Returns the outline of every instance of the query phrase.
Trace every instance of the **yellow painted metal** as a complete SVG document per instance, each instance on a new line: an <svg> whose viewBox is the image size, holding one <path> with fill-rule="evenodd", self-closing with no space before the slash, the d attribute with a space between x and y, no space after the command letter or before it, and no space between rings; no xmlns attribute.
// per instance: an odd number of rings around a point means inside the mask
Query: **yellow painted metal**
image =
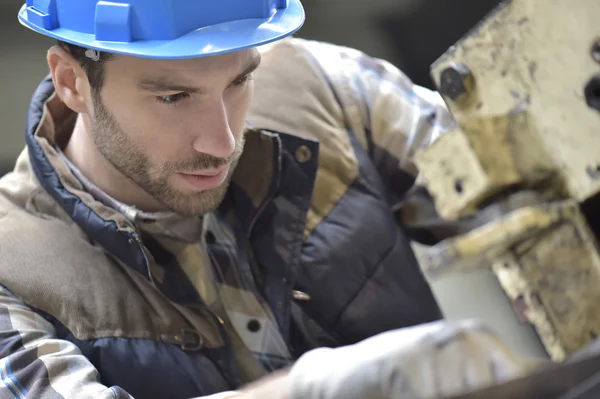
<svg viewBox="0 0 600 399"><path fill-rule="evenodd" d="M599 197L600 189L600 111L591 104L589 95L600 97L600 91L590 88L590 82L600 78L600 63L592 49L600 39L600 0L511 0L499 7L437 61L432 67L432 75L459 127L443 136L416 156L416 161L429 192L434 196L438 213L447 220L475 217L485 209L492 209L513 196L533 191L540 201L503 211L483 225L465 234L445 241L429 249L422 258L423 271L432 279L444 273L487 267L493 270L520 319L533 325L548 354L555 360L560 360L600 335L600 259L597 239L580 209L581 202Z"/></svg>

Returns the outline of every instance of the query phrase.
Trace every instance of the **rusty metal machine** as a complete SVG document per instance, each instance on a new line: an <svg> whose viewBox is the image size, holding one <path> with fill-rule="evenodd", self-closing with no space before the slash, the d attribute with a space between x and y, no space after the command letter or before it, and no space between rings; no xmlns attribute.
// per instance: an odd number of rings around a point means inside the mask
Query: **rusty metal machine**
<svg viewBox="0 0 600 399"><path fill-rule="evenodd" d="M510 0L503 3L432 65L432 76L457 123L457 128L441 136L433 145L417 154L416 161L429 192L434 198L438 215L448 220L478 218L484 221L470 231L429 248L421 258L423 271L431 281L452 273L463 273L482 268L491 269L520 322L529 324L549 358L559 364L600 336L600 0Z"/></svg>

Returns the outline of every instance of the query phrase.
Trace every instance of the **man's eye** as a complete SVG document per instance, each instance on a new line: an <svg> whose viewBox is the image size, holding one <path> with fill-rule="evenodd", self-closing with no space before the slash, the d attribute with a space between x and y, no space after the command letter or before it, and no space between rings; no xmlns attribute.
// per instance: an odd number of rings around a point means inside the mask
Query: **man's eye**
<svg viewBox="0 0 600 399"><path fill-rule="evenodd" d="M160 103L170 105L174 105L189 97L189 93L181 92L183 93L172 94L174 95L162 96L156 97L156 100Z"/></svg>
<svg viewBox="0 0 600 399"><path fill-rule="evenodd" d="M253 75L249 74L234 81L233 84L235 86L241 86L248 82L250 79L251 81L252 76Z"/></svg>

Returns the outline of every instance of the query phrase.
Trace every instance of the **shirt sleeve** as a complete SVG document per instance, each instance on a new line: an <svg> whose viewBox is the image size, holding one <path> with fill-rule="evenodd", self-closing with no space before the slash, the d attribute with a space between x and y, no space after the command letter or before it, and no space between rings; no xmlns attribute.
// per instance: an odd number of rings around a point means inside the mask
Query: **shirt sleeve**
<svg viewBox="0 0 600 399"><path fill-rule="evenodd" d="M37 399L50 398L58 398L131 399L132 397L119 387L108 387L100 384L98 373L89 360L83 356L77 347L68 341L57 339L54 327L46 320L28 307L3 287L0 287L0 338L3 343L0 347L0 398L33 398Z"/></svg>
<svg viewBox="0 0 600 399"><path fill-rule="evenodd" d="M399 69L387 61L369 56L359 50L317 41L302 41L303 45L309 50L326 75L344 112L347 123L358 140L368 152L380 175L389 186L401 194L411 188L418 175L418 171L414 163L414 156L419 149L426 147L444 132L454 127L455 123L447 109L442 97L436 92L415 84Z"/></svg>
<svg viewBox="0 0 600 399"><path fill-rule="evenodd" d="M455 129L457 125L440 94L434 91L415 84L399 69L387 61L372 57L356 49L315 41L302 41L303 45L309 50L317 64L321 67L331 86L342 109L346 123L369 155L383 181L395 195L393 206L396 218L413 240L429 245L470 230L474 226L471 221L456 222L443 220L436 211L434 201L424 185L414 161L416 153L421 149L426 148L445 132Z"/></svg>

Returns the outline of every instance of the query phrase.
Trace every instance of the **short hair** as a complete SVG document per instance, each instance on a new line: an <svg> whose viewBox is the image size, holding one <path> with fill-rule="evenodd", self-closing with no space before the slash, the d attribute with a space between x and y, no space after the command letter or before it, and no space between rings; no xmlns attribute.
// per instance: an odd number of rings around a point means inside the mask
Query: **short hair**
<svg viewBox="0 0 600 399"><path fill-rule="evenodd" d="M113 56L113 54L104 52L97 52L98 56L93 59L89 57L86 53L89 49L59 40L58 42L58 46L69 52L77 61L85 72L91 87L94 93L99 94L104 83L105 73L105 62L110 60Z"/></svg>

